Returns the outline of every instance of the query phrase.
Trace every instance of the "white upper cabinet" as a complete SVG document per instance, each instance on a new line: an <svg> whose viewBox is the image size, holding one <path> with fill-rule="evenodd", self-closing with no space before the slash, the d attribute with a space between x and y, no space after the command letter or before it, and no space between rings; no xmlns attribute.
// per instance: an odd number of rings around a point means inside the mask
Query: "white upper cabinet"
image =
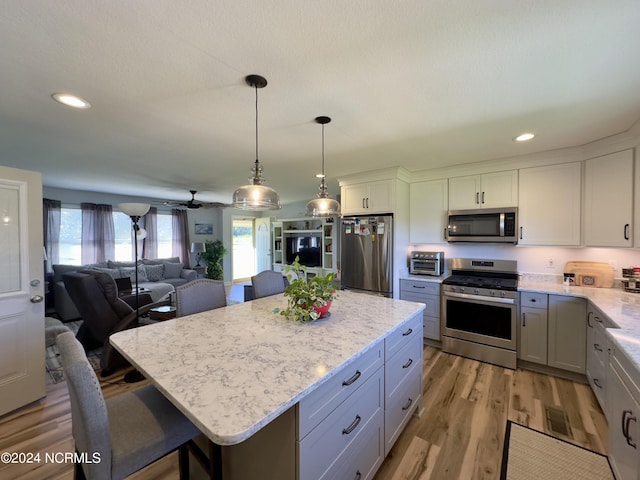
<svg viewBox="0 0 640 480"><path fill-rule="evenodd" d="M410 244L419 244L446 243L446 238L445 233L447 220L448 184L447 179L441 179L410 184Z"/></svg>
<svg viewBox="0 0 640 480"><path fill-rule="evenodd" d="M484 208L509 207L517 206L518 196L518 171L514 170L504 171L472 176L455 177L449 179L449 210L457 210Z"/></svg>
<svg viewBox="0 0 640 480"><path fill-rule="evenodd" d="M633 150L625 150L588 160L585 163L585 246L620 247L632 247L633 183Z"/></svg>
<svg viewBox="0 0 640 480"><path fill-rule="evenodd" d="M395 205L395 180L384 180L343 186L341 187L341 210L343 215L362 214L368 214L393 213Z"/></svg>
<svg viewBox="0 0 640 480"><path fill-rule="evenodd" d="M519 222L520 228L519 243L523 245L537 245L576 246L580 245L581 221L581 161L563 164L521 169L519 173Z"/></svg>

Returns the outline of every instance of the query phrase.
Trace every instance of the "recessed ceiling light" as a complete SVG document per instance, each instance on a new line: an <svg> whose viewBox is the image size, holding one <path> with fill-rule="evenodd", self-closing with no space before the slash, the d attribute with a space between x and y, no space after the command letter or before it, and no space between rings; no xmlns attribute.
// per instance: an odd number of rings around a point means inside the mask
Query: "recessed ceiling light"
<svg viewBox="0 0 640 480"><path fill-rule="evenodd" d="M81 109L87 109L91 107L90 103L83 99L77 96L71 94L65 93L52 93L52 98L58 102L71 107Z"/></svg>
<svg viewBox="0 0 640 480"><path fill-rule="evenodd" d="M514 141L521 142L527 141L533 139L535 136L535 134L531 133L524 133L520 135L519 135L513 139Z"/></svg>

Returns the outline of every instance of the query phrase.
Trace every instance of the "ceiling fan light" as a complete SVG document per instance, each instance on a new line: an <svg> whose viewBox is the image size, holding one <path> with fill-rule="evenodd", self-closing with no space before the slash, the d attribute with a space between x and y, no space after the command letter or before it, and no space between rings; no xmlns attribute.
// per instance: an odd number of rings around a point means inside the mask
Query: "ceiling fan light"
<svg viewBox="0 0 640 480"><path fill-rule="evenodd" d="M74 108L81 109L88 109L91 107L90 103L83 99L77 96L71 94L65 93L55 93L51 95L54 100L60 103Z"/></svg>

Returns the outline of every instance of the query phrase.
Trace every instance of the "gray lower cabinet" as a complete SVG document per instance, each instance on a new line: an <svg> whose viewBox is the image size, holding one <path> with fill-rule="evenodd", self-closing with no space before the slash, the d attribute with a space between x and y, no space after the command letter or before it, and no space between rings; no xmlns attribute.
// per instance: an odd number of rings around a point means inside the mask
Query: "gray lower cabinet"
<svg viewBox="0 0 640 480"><path fill-rule="evenodd" d="M529 292L521 292L520 309L518 356L519 359L535 363L546 365L547 361L548 316L548 295L539 293Z"/></svg>
<svg viewBox="0 0 640 480"><path fill-rule="evenodd" d="M586 376L597 399L608 421L611 422L610 414L606 400L607 382L609 358L609 343L605 328L613 327L613 325L605 315L593 305L589 302L587 314L586 374Z"/></svg>
<svg viewBox="0 0 640 480"><path fill-rule="evenodd" d="M421 408L422 394L422 344L423 332L422 315L416 315L400 328L396 329L334 375L323 385L301 399L297 407L297 429L296 433L298 480L358 479L363 480L372 478L409 420L412 413Z"/></svg>
<svg viewBox="0 0 640 480"><path fill-rule="evenodd" d="M621 352L617 352L614 347L609 363L607 393L607 403L610 407L611 417L609 421L609 460L617 480L638 480L640 476L640 456L638 452L640 441L640 388L631 378L638 378L638 372L630 373L634 370L632 365Z"/></svg>
<svg viewBox="0 0 640 480"><path fill-rule="evenodd" d="M400 279L400 299L405 300L419 302L425 304L425 309L423 315L424 337L430 339L440 341L440 283L420 280L406 279Z"/></svg>
<svg viewBox="0 0 640 480"><path fill-rule="evenodd" d="M586 323L587 301L582 298L558 295L549 295L548 320L548 365L557 368L582 374L586 374Z"/></svg>
<svg viewBox="0 0 640 480"><path fill-rule="evenodd" d="M585 299L570 296L547 294L535 292L520 292L520 315L518 329L518 358L524 361L541 364L560 369L577 373L586 374L586 346L587 338L586 317L587 303Z"/></svg>

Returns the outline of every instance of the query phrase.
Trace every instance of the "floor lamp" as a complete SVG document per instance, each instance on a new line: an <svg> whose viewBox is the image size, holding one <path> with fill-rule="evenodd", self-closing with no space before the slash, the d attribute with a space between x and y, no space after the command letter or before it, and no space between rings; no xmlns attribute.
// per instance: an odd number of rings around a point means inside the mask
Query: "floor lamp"
<svg viewBox="0 0 640 480"><path fill-rule="evenodd" d="M140 228L138 223L140 218L146 214L150 208L150 204L136 203L122 203L118 205L120 210L131 218L133 227L133 231L135 276L135 295L136 317L136 324L139 324L139 298L138 275L138 241L146 236L146 231ZM125 382L132 383L144 379L144 377L139 371L128 372L125 376Z"/></svg>

